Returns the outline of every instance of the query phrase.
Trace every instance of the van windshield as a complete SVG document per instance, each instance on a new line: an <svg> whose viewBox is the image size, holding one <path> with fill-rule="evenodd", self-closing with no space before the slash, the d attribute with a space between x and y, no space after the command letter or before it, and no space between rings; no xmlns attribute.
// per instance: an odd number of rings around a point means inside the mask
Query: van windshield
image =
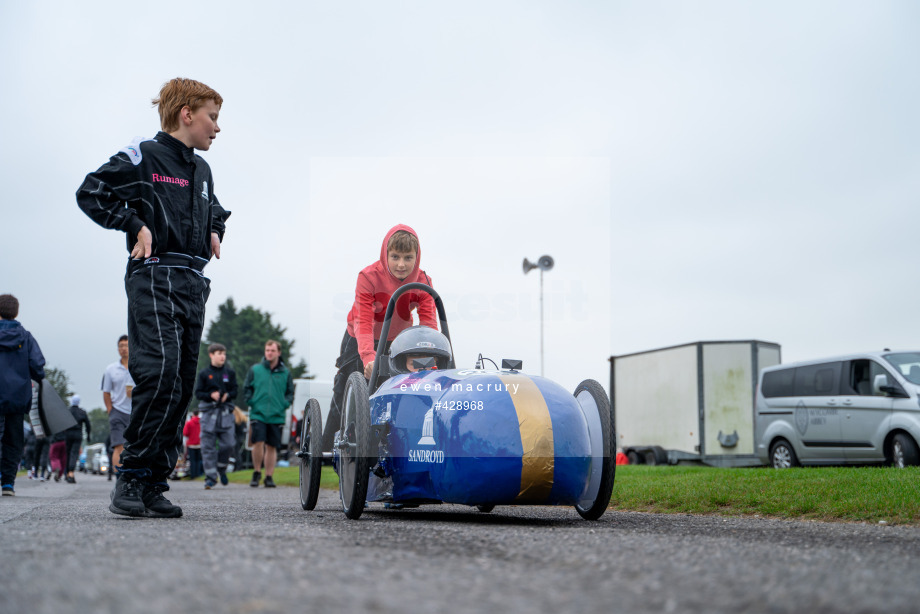
<svg viewBox="0 0 920 614"><path fill-rule="evenodd" d="M885 355L884 358L897 369L903 377L912 383L920 385L920 353L914 352L909 353L896 353Z"/></svg>

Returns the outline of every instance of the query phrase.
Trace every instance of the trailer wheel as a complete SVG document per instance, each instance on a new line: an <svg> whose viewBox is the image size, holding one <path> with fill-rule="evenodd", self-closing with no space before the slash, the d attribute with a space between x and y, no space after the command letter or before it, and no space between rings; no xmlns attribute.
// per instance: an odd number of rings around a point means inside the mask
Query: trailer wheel
<svg viewBox="0 0 920 614"><path fill-rule="evenodd" d="M576 387L574 395L585 416L588 428L592 457L590 480L584 499L575 505L576 510L585 520L596 520L605 512L610 502L615 476L615 454L614 449L615 435L608 396L602 386L594 380L585 380Z"/></svg>
<svg viewBox="0 0 920 614"><path fill-rule="evenodd" d="M659 465L665 465L668 463L667 454L664 449L659 446L654 446L645 453L645 463L652 466Z"/></svg>
<svg viewBox="0 0 920 614"><path fill-rule="evenodd" d="M775 469L782 469L799 466L799 463L793 448L789 442L784 439L779 439L771 445L770 456L771 466Z"/></svg>
<svg viewBox="0 0 920 614"><path fill-rule="evenodd" d="M626 452L628 463L631 465L637 465L644 464L645 462L644 456L638 452L631 449Z"/></svg>
<svg viewBox="0 0 920 614"><path fill-rule="evenodd" d="M900 468L920 464L920 454L917 445L909 435L902 433L897 433L892 440L890 454L892 466Z"/></svg>
<svg viewBox="0 0 920 614"><path fill-rule="evenodd" d="M301 439L301 447L298 453L301 462L299 475L300 499L303 510L313 510L317 502L320 480L321 468L323 460L321 448L322 444L321 412L319 403L315 398L310 398L305 409Z"/></svg>
<svg viewBox="0 0 920 614"><path fill-rule="evenodd" d="M371 436L368 387L362 372L355 371L348 377L344 397L344 406L341 416L341 433L337 446L340 451L339 471L340 483L340 494L345 515L351 519L358 519L363 511L366 499L371 462L370 455L370 440Z"/></svg>

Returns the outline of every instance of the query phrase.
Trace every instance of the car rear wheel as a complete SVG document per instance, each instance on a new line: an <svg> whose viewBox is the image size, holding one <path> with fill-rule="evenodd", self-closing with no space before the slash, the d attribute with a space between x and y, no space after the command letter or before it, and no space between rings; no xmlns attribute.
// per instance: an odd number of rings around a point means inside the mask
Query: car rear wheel
<svg viewBox="0 0 920 614"><path fill-rule="evenodd" d="M340 492L343 508L346 516L351 519L359 518L364 509L367 492L370 466L370 426L369 399L367 383L362 373L356 371L349 376L346 384L339 437L337 444L340 453L339 464Z"/></svg>
<svg viewBox="0 0 920 614"><path fill-rule="evenodd" d="M771 447L770 455L771 465L774 469L783 469L798 466L798 460L794 451L790 443L784 439L780 439L774 443Z"/></svg>
<svg viewBox="0 0 920 614"><path fill-rule="evenodd" d="M899 468L903 468L909 466L914 466L920 464L920 455L916 442L908 435L903 433L899 433L894 436L891 445L891 457L892 465Z"/></svg>
<svg viewBox="0 0 920 614"><path fill-rule="evenodd" d="M603 387L596 380L585 380L576 387L574 395L585 415L591 447L592 460L588 486L583 499L575 507L577 512L586 520L596 520L605 512L609 504L615 479L615 454L613 448L615 437L609 400Z"/></svg>
<svg viewBox="0 0 920 614"><path fill-rule="evenodd" d="M317 502L320 481L322 461L322 430L320 405L316 399L310 398L304 410L300 450L298 454L300 458L300 500L303 510L313 510Z"/></svg>

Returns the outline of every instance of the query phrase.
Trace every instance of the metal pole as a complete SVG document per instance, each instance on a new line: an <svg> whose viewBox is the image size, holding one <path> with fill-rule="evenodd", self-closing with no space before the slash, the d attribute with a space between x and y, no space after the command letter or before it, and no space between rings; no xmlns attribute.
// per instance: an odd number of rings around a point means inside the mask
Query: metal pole
<svg viewBox="0 0 920 614"><path fill-rule="evenodd" d="M543 270L541 267L540 272L540 343L541 365L541 377L544 377L544 327L543 320L544 322L543 291Z"/></svg>

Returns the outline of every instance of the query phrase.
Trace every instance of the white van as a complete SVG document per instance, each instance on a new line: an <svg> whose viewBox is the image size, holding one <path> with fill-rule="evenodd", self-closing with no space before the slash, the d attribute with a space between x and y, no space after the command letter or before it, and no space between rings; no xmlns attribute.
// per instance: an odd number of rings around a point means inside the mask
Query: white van
<svg viewBox="0 0 920 614"><path fill-rule="evenodd" d="M765 464L780 468L802 465L889 463L899 467L920 464L920 451L917 443L920 439L920 351L897 351L884 350L765 368L760 373L755 405L757 456Z"/></svg>
<svg viewBox="0 0 920 614"><path fill-rule="evenodd" d="M287 409L286 422L282 438L282 444L287 445L290 438L292 418L300 422L303 416L306 405L310 398L316 398L320 405L323 426L327 420L332 397L333 381L310 379L294 379L295 389L295 395L293 405Z"/></svg>

